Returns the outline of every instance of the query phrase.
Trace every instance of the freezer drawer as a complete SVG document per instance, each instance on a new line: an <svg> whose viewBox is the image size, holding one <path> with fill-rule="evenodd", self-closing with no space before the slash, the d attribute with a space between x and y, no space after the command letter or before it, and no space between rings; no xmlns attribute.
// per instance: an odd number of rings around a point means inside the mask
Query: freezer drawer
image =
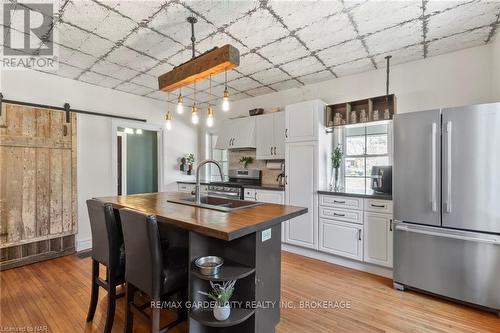
<svg viewBox="0 0 500 333"><path fill-rule="evenodd" d="M427 291L440 295L494 309L500 310L500 236L458 231L433 227L412 225L403 223L396 223L394 239L394 281L401 284Z"/></svg>

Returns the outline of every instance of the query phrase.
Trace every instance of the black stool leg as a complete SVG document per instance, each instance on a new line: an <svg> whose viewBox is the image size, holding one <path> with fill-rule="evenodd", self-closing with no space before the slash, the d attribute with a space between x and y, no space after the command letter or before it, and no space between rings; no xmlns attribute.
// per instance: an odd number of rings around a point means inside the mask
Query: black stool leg
<svg viewBox="0 0 500 333"><path fill-rule="evenodd" d="M108 277L107 279L108 291L107 289L108 295L108 301L107 316L104 331L106 333L110 333L111 331L114 319L116 300L116 284L114 276L114 272L108 268L107 273Z"/></svg>
<svg viewBox="0 0 500 333"><path fill-rule="evenodd" d="M160 331L160 313L161 309L157 307L152 307L151 310L151 333L159 333ZM152 299L152 302L156 302L155 303L161 299Z"/></svg>
<svg viewBox="0 0 500 333"><path fill-rule="evenodd" d="M125 322L124 333L132 333L133 329L133 314L131 306L133 304L134 300L135 287L130 283L126 283L126 305L125 318Z"/></svg>
<svg viewBox="0 0 500 333"><path fill-rule="evenodd" d="M87 317L86 321L89 322L93 320L97 305L98 299L99 287L96 281L99 275L99 262L92 260L92 273L91 292L91 296L89 308Z"/></svg>

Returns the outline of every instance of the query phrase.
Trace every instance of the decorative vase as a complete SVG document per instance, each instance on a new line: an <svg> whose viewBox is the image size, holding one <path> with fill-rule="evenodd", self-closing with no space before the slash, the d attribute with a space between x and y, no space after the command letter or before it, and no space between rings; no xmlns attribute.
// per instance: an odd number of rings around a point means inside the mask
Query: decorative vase
<svg viewBox="0 0 500 333"><path fill-rule="evenodd" d="M217 303L216 303L213 309L213 313L215 318L220 321L223 321L228 319L230 315L231 308L230 308L229 304L227 304L223 306L221 306Z"/></svg>
<svg viewBox="0 0 500 333"><path fill-rule="evenodd" d="M333 173L331 182L330 186L330 190L332 190L336 192L340 191L341 187L340 188L339 175L339 168L332 168L332 173Z"/></svg>
<svg viewBox="0 0 500 333"><path fill-rule="evenodd" d="M192 170L193 166L194 165L190 164L189 163L187 171L187 175L191 175L192 174Z"/></svg>

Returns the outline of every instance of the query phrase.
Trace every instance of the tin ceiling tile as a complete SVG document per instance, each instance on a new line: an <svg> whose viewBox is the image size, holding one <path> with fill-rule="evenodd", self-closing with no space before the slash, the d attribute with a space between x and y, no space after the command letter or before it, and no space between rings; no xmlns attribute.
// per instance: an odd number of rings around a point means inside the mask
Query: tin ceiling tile
<svg viewBox="0 0 500 333"><path fill-rule="evenodd" d="M329 80L335 79L334 75L329 71L325 70L321 71L320 71L313 73L308 74L298 77L299 80L305 84L312 84L324 81Z"/></svg>
<svg viewBox="0 0 500 333"><path fill-rule="evenodd" d="M147 21L149 17L150 17L160 10L165 1L148 0L146 1L118 1L118 2L114 9L137 22Z"/></svg>
<svg viewBox="0 0 500 333"><path fill-rule="evenodd" d="M275 92L273 89L266 87L262 86L264 87L260 87L253 89L251 89L245 92L250 94L253 96L258 96L267 94Z"/></svg>
<svg viewBox="0 0 500 333"><path fill-rule="evenodd" d="M392 50L388 51L375 56L374 59L376 63L378 68L382 68L386 67L386 61L385 56L390 55L393 57L390 60L390 64L393 65L419 60L424 58L423 49L423 45L418 44L413 46L401 48L402 49Z"/></svg>
<svg viewBox="0 0 500 333"><path fill-rule="evenodd" d="M57 32L59 39L59 43L70 48L77 49L81 46L86 39L88 39L89 35L88 33L82 30L69 25L65 23L61 23L56 26Z"/></svg>
<svg viewBox="0 0 500 333"><path fill-rule="evenodd" d="M95 35L90 34L86 40L80 46L79 50L85 53L87 53L95 57L99 58L108 52L114 47L114 43L102 38Z"/></svg>
<svg viewBox="0 0 500 333"><path fill-rule="evenodd" d="M301 58L309 54L308 50L294 37L288 37L268 45L258 51L261 54L275 64L279 64L283 63L288 62L295 59Z"/></svg>
<svg viewBox="0 0 500 333"><path fill-rule="evenodd" d="M241 77L243 78L240 78L230 82L231 86L240 91L243 91L259 87L260 85L259 83L251 79L246 77Z"/></svg>
<svg viewBox="0 0 500 333"><path fill-rule="evenodd" d="M471 3L440 13L429 18L427 38L430 39L439 38L451 35L455 33L465 31L474 28L486 26L490 25L496 21L498 13L500 12L500 1L486 1L481 3L475 2Z"/></svg>
<svg viewBox="0 0 500 333"><path fill-rule="evenodd" d="M418 21L414 21L394 27L378 33L368 36L365 40L370 54L376 54L386 52L387 50L398 49L410 45L421 43L423 39L423 33L422 22Z"/></svg>
<svg viewBox="0 0 500 333"><path fill-rule="evenodd" d="M128 35L130 34L132 30L138 26L137 23L114 12L110 11L109 14L101 24L96 28L95 33L112 41L117 42L124 39Z"/></svg>
<svg viewBox="0 0 500 333"><path fill-rule="evenodd" d="M132 79L131 82L138 84L157 90L158 88L158 80L157 78L150 75L144 74L142 74Z"/></svg>
<svg viewBox="0 0 500 333"><path fill-rule="evenodd" d="M357 39L352 41L327 49L318 53L318 55L325 63L328 66L338 65L352 60L366 57L368 55L361 42Z"/></svg>
<svg viewBox="0 0 500 333"><path fill-rule="evenodd" d="M276 21L276 19L267 11L263 9L259 9L250 15L246 16L227 28L227 31L233 36L239 40L250 49L259 47L267 44L275 40L283 37L287 35L288 31Z"/></svg>
<svg viewBox="0 0 500 333"><path fill-rule="evenodd" d="M293 30L307 26L334 14L342 11L343 7L341 1L331 0L329 1L306 1L302 2L284 1L271 1L270 6L275 12L278 15L282 18L284 22L290 30Z"/></svg>
<svg viewBox="0 0 500 333"><path fill-rule="evenodd" d="M138 95L145 95L151 93L153 90L149 88L138 85L133 83L127 82L125 82L116 87L115 89L126 92Z"/></svg>
<svg viewBox="0 0 500 333"><path fill-rule="evenodd" d="M294 79L290 79L292 80L288 80L275 83L270 85L270 87L274 89L280 91L280 90L284 90L300 87L303 85L301 83Z"/></svg>
<svg viewBox="0 0 500 333"><path fill-rule="evenodd" d="M304 57L306 58L298 59L288 63L281 66L283 69L295 77L307 74L321 70L324 70L325 68L316 58L312 57Z"/></svg>
<svg viewBox="0 0 500 333"><path fill-rule="evenodd" d="M92 1L70 1L65 8L62 16L62 20L78 26L83 28L89 31L95 31L105 20L109 14L110 11L104 7Z"/></svg>
<svg viewBox="0 0 500 333"><path fill-rule="evenodd" d="M317 50L326 48L356 38L356 33L346 13L340 13L328 18L319 20L311 24L305 28L297 32L297 36L302 39L310 50Z"/></svg>
<svg viewBox="0 0 500 333"><path fill-rule="evenodd" d="M433 56L462 49L476 46L483 45L491 30L490 27L486 27L472 31L463 33L429 42L428 50L428 56Z"/></svg>
<svg viewBox="0 0 500 333"><path fill-rule="evenodd" d="M82 69L68 65L65 64L61 62L59 62L58 66L57 75L68 78L73 79L77 77L82 73Z"/></svg>
<svg viewBox="0 0 500 333"><path fill-rule="evenodd" d="M289 79L291 77L281 70L277 68L269 68L271 69L263 70L263 71L252 74L251 77L257 80L266 84L282 81Z"/></svg>
<svg viewBox="0 0 500 333"><path fill-rule="evenodd" d="M338 66L333 66L333 70L337 75L338 76L346 76L362 72L366 72L375 69L370 59L366 58L342 64Z"/></svg>
<svg viewBox="0 0 500 333"><path fill-rule="evenodd" d="M167 101L168 99L168 94L164 92L160 91L154 91L150 93L145 96L148 97L163 101ZM171 112L173 112L174 108L172 104L170 107L171 108Z"/></svg>

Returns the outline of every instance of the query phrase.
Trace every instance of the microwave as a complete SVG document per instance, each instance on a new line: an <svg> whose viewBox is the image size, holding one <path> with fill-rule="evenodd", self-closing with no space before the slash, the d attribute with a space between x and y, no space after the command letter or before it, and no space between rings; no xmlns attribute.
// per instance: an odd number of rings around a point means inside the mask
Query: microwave
<svg viewBox="0 0 500 333"><path fill-rule="evenodd" d="M392 166L373 166L371 176L371 188L374 192L392 194Z"/></svg>

